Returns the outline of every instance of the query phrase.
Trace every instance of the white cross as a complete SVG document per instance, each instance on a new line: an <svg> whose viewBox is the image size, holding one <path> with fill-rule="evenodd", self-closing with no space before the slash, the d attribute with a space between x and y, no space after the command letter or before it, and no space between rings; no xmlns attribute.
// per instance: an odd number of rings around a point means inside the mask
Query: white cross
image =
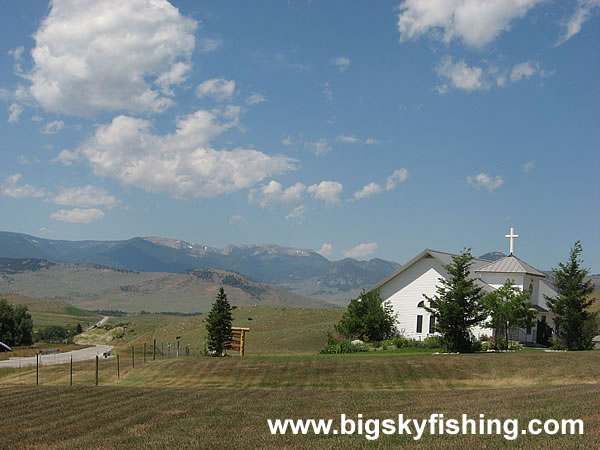
<svg viewBox="0 0 600 450"><path fill-rule="evenodd" d="M511 227L510 230L510 234L505 235L505 238L509 238L510 240L510 255L512 255L514 246L513 241L514 238L518 238L520 236L515 234L514 233L514 228Z"/></svg>

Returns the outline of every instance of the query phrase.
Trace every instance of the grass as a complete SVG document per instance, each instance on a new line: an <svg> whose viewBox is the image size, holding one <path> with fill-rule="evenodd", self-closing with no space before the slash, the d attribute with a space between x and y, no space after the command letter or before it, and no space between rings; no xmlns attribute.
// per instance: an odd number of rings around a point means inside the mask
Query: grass
<svg viewBox="0 0 600 450"><path fill-rule="evenodd" d="M76 326L79 322L84 328L97 322L101 317L100 315L77 308L61 300L46 300L29 297L17 294L0 294L0 299L6 299L10 304L27 306L33 320L35 330L52 325L67 326Z"/></svg>

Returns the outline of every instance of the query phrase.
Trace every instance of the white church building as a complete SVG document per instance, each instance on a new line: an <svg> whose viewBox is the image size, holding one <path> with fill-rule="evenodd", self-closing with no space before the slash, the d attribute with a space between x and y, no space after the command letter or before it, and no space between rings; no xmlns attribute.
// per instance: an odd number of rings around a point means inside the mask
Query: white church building
<svg viewBox="0 0 600 450"><path fill-rule="evenodd" d="M381 298L391 304L399 320L397 325L399 332L406 337L421 340L433 335L434 317L424 309L426 300L424 296L432 297L437 294L438 278L447 278L448 274L443 266L452 264L454 254L425 249L402 267L375 285L371 290L379 289ZM510 278L517 288L531 290L530 301L537 313L532 329L512 329L508 337L523 343L535 344L542 339L538 332L543 321L553 328L552 314L547 306L545 296L553 297L557 294L544 280L545 274L513 255L513 239L518 237L511 227L510 234L505 236L510 239L510 255L496 261L473 259L470 275L485 292L491 292L499 288ZM493 336L493 330L474 326L471 330L474 337Z"/></svg>

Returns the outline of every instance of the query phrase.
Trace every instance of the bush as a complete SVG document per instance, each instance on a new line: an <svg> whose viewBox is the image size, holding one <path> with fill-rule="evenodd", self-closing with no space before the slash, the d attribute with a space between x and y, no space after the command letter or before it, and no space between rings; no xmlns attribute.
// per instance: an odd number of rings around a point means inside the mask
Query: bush
<svg viewBox="0 0 600 450"><path fill-rule="evenodd" d="M396 346L398 349L406 347L408 347L409 343L409 340L405 337L401 335L396 335L392 340L392 344Z"/></svg>
<svg viewBox="0 0 600 450"><path fill-rule="evenodd" d="M477 340L472 343L472 350L475 352L479 352L483 351L483 343L481 340Z"/></svg>
<svg viewBox="0 0 600 450"><path fill-rule="evenodd" d="M396 331L395 327L397 320L396 316L391 305L381 299L379 291L363 291L357 299L352 299L340 322L334 326L337 332L349 338L354 337L369 342L374 342L392 338Z"/></svg>
<svg viewBox="0 0 600 450"><path fill-rule="evenodd" d="M334 354L349 353L364 352L368 351L368 346L364 344L352 344L350 340L344 339L339 343L334 343L328 342L325 346L320 349L319 354Z"/></svg>
<svg viewBox="0 0 600 450"><path fill-rule="evenodd" d="M441 337L437 336L430 336L423 341L423 345L425 348L429 348L434 349L442 347Z"/></svg>
<svg viewBox="0 0 600 450"><path fill-rule="evenodd" d="M481 342L483 351L492 350L504 350L506 347L506 340L502 337L490 337L486 340Z"/></svg>

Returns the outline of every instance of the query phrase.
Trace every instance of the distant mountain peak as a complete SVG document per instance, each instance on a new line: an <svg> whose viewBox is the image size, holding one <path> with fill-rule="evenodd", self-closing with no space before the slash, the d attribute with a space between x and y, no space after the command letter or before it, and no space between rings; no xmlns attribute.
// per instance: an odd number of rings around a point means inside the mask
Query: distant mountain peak
<svg viewBox="0 0 600 450"><path fill-rule="evenodd" d="M504 253L495 251L497 252L490 252L479 256L479 259L487 260L492 261L496 261L503 258L507 256Z"/></svg>

